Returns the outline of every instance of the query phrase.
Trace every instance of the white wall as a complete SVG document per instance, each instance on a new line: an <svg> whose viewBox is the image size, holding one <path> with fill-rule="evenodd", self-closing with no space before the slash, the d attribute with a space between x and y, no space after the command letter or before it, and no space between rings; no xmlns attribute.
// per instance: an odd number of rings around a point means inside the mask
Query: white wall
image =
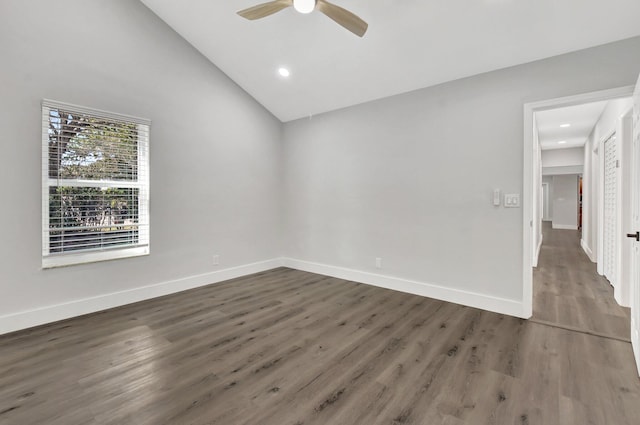
<svg viewBox="0 0 640 425"><path fill-rule="evenodd" d="M584 148L568 148L566 149L562 149L542 150L542 167L548 167L573 166L579 166L584 164Z"/></svg>
<svg viewBox="0 0 640 425"><path fill-rule="evenodd" d="M544 175L573 174L580 174L583 172L584 156L584 148L568 148L566 149L560 149L546 150L542 151L542 169Z"/></svg>
<svg viewBox="0 0 640 425"><path fill-rule="evenodd" d="M542 178L542 182L547 184L549 192L548 197L548 206L547 210L548 212L548 216L543 218L546 221L551 221L553 217L553 176L543 176Z"/></svg>
<svg viewBox="0 0 640 425"><path fill-rule="evenodd" d="M559 175L553 177L553 191L552 200L553 210L552 227L555 229L570 229L577 230L578 226L578 175Z"/></svg>
<svg viewBox="0 0 640 425"><path fill-rule="evenodd" d="M4 183L0 222L4 223L0 251L0 332L105 307L217 279L211 272L279 257L281 226L280 215L282 124L139 2L127 0L96 1L76 0L47 1L3 0L0 4L0 79L3 85L0 100L0 121L3 154L0 158L0 175ZM41 101L43 97L151 119L151 256L48 270L41 270ZM165 287L146 287L153 284L197 276ZM212 266L212 254L220 254L220 267ZM227 277L242 270L222 274ZM22 315L18 313L44 309Z"/></svg>
<svg viewBox="0 0 640 425"><path fill-rule="evenodd" d="M608 103L586 142L584 149L585 166L583 177L583 224L582 243L587 253L592 252L592 261L596 261L598 254L598 232L599 210L598 199L600 191L600 158L598 152L598 146L607 137L616 130L621 116L631 108L632 102L630 98L612 100Z"/></svg>
<svg viewBox="0 0 640 425"><path fill-rule="evenodd" d="M498 187L506 193L523 193L523 104L530 102L634 84L640 69L640 37L621 42L481 75L285 124L285 211L288 230L284 253L302 263L339 274L345 269L384 275L423 284L424 289L450 293L451 297L471 293L476 300L483 299L485 309L493 302L497 309L505 307L505 300L521 305L523 297L523 210L492 206L491 190ZM375 268L375 257L383 258L383 268Z"/></svg>

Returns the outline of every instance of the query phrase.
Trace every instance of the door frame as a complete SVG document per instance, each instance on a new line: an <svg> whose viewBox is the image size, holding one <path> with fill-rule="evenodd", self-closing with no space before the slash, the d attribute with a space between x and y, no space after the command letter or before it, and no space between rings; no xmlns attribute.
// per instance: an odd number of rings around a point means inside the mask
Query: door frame
<svg viewBox="0 0 640 425"><path fill-rule="evenodd" d="M632 195L631 202L631 232L640 230L640 127L640 77L639 75L632 99L633 109L631 121L632 125L631 132L631 163L630 167L631 173L631 181L630 186ZM632 273L630 285L631 305L631 341L634 356L639 375L640 375L640 244L636 237L636 242L632 242L631 251L633 256L631 260L631 273ZM630 230L625 229L625 233Z"/></svg>
<svg viewBox="0 0 640 425"><path fill-rule="evenodd" d="M633 190L634 188L633 175L634 160L633 155L633 105L629 110L620 117L619 124L617 128L618 140L620 151L621 170L620 175L620 213L618 217L620 228L620 237L622 241L620 245L618 268L618 277L620 284L614 291L614 297L620 306L631 307L632 302L631 295L633 282L632 269L632 244L625 243L627 230L633 228Z"/></svg>
<svg viewBox="0 0 640 425"><path fill-rule="evenodd" d="M633 96L635 85L621 87L569 96L527 103L523 106L524 113L523 164L523 195L522 199L523 231L523 255L522 259L523 271L522 317L529 318L533 315L533 249L532 244L534 239L532 235L534 211L534 195L538 195L538 204L540 195L534 189L534 173L541 173L541 164L538 153L539 146L534 146L533 136L534 132L534 112L594 102Z"/></svg>

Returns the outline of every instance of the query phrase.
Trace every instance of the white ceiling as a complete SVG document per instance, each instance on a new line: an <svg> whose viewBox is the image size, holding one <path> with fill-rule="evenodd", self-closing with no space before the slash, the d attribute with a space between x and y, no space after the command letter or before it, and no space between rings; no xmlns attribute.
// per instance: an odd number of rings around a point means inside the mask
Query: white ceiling
<svg viewBox="0 0 640 425"><path fill-rule="evenodd" d="M601 115L608 102L602 101L538 112L535 113L540 145L542 150L572 148L584 146L585 142ZM570 124L570 127L560 127L564 124ZM567 143L561 144L557 143L564 140Z"/></svg>
<svg viewBox="0 0 640 425"><path fill-rule="evenodd" d="M302 15L289 8L261 20L249 21L237 15L237 11L267 0L140 0L283 122L477 74L639 35L640 0L335 0L331 2L350 10L369 23L369 28L363 39L355 36L318 12ZM276 74L279 66L289 67L292 74L287 80Z"/></svg>

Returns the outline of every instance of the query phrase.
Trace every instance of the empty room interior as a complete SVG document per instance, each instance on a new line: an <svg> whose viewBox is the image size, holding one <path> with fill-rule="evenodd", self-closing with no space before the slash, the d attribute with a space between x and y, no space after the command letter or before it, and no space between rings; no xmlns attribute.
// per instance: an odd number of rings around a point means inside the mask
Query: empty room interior
<svg viewBox="0 0 640 425"><path fill-rule="evenodd" d="M580 424L640 424L640 4L637 0L544 0L533 2L506 0L407 1L371 0L183 0L1 0L0 5L0 123L2 127L3 233L0 245L0 425L69 425L100 424L173 425Z"/></svg>

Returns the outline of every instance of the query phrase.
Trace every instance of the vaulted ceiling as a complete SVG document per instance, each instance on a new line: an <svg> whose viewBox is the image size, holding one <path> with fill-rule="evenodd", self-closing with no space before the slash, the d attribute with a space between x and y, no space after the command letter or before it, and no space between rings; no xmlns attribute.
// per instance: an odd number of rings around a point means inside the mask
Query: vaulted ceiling
<svg viewBox="0 0 640 425"><path fill-rule="evenodd" d="M247 21L235 12L267 0L140 0L231 78L282 121L288 121L477 74L640 35L640 0L335 0L331 1L353 12L369 23L369 29L363 38L357 37L318 12L305 15L289 8L261 20ZM286 79L277 74L278 67L287 67L292 75Z"/></svg>

